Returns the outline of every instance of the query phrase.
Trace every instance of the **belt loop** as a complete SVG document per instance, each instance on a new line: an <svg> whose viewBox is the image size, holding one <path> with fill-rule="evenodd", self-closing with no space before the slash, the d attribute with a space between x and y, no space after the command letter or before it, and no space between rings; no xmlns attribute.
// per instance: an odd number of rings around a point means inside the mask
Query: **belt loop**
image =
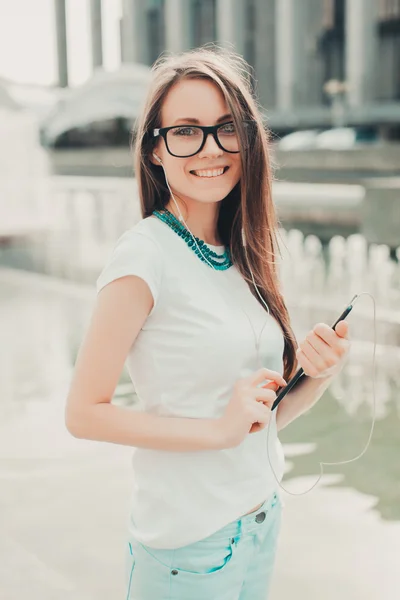
<svg viewBox="0 0 400 600"><path fill-rule="evenodd" d="M242 536L242 518L240 518L238 522L239 528L239 530L237 534L234 539L235 539L235 545L237 548L237 545L240 540Z"/></svg>

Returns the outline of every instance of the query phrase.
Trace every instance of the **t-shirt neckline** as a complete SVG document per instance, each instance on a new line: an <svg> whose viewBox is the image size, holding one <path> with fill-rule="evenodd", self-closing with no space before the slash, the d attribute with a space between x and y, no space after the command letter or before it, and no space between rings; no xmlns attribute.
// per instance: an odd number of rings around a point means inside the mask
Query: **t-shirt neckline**
<svg viewBox="0 0 400 600"><path fill-rule="evenodd" d="M215 245L207 243L203 240L199 240L204 242L204 244L213 250L217 251L222 252L225 250L225 245ZM149 215L151 216L148 218L152 218L157 221L166 226L172 233L176 235L175 231L173 231L169 225L165 223L153 215Z"/></svg>

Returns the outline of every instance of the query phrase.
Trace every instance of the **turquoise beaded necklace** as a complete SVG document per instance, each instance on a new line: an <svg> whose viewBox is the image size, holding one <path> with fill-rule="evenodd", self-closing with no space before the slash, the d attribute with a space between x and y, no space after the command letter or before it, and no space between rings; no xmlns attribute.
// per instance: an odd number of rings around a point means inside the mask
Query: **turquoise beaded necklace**
<svg viewBox="0 0 400 600"><path fill-rule="evenodd" d="M167 209L163 209L162 211L155 210L152 215L154 215L169 226L173 231L179 235L200 259L207 264L209 263L217 270L225 270L229 268L233 265L229 249L227 247L222 255L216 253L211 250L204 241L196 237L194 237L201 251L201 253L194 242L191 234L181 222Z"/></svg>

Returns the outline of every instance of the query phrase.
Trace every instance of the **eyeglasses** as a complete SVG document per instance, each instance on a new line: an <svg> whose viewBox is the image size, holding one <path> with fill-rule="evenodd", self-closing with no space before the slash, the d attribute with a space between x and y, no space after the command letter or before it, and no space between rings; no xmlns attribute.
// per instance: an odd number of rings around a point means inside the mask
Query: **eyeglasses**
<svg viewBox="0 0 400 600"><path fill-rule="evenodd" d="M202 126L182 125L153 129L152 134L153 137L163 136L169 154L176 157L183 158L189 157L194 155L201 151L205 144L208 134L212 135L219 148L226 152L232 153L236 153L240 152L240 140L234 123L232 121L225 123L212 126ZM256 122L249 120L243 120L242 122L246 130L250 133L252 125L254 126Z"/></svg>

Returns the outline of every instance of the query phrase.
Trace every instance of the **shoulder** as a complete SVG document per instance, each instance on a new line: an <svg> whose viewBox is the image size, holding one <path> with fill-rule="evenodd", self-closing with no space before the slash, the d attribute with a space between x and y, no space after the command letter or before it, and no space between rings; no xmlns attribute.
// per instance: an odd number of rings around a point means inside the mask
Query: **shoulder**
<svg viewBox="0 0 400 600"><path fill-rule="evenodd" d="M148 217L141 220L133 226L120 235L115 244L115 249L123 245L127 248L136 248L142 246L148 249L152 248L154 252L158 251L162 257L162 251L157 233L157 219L153 217Z"/></svg>
<svg viewBox="0 0 400 600"><path fill-rule="evenodd" d="M96 282L96 287L98 291L111 281L128 274L139 276L147 282L154 296L157 297L160 289L164 266L164 259L162 250L157 238L156 232L153 222L156 218L147 218L140 221L132 227L122 233L115 243L111 253Z"/></svg>

